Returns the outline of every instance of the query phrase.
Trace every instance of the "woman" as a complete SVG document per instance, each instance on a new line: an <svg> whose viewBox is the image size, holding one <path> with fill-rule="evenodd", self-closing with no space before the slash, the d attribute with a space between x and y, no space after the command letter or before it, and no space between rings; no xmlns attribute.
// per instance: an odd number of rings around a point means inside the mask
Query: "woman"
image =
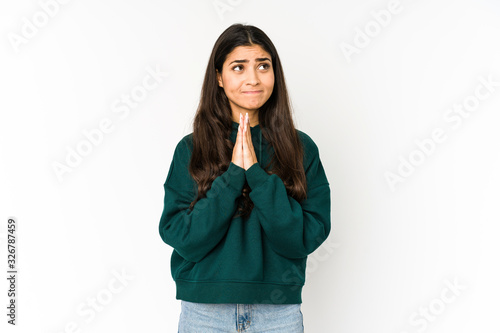
<svg viewBox="0 0 500 333"><path fill-rule="evenodd" d="M276 49L266 34L255 26L234 24L224 31L214 45L207 68L192 133L185 136L177 144L165 184L164 208L159 225L159 232L164 242L174 248L171 258L171 273L176 285L176 298L181 300L181 313L179 321L179 332L303 332L303 320L301 306L307 256L320 246L330 233L330 187L320 159L318 147L309 136L294 127L282 66Z"/></svg>

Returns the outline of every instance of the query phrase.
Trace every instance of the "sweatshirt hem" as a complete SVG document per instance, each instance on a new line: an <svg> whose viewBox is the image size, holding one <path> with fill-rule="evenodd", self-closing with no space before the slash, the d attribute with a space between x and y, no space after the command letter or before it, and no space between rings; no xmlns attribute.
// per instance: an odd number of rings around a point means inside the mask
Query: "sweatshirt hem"
<svg viewBox="0 0 500 333"><path fill-rule="evenodd" d="M181 280L175 280L176 286L176 299L199 303L226 303L249 304L302 304L301 293L303 285L293 285L275 284L263 282L262 283L242 282L230 282L226 281L214 282L205 282Z"/></svg>

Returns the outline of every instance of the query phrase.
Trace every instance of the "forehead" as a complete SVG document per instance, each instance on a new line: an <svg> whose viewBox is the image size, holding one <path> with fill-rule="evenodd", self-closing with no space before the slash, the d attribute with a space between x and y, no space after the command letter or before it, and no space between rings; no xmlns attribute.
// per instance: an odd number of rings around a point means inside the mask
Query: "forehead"
<svg viewBox="0 0 500 333"><path fill-rule="evenodd" d="M235 48L232 52L227 55L226 62L230 62L234 60L252 60L256 58L262 58L266 57L271 59L270 54L263 49L260 45L255 45L251 46L239 46Z"/></svg>

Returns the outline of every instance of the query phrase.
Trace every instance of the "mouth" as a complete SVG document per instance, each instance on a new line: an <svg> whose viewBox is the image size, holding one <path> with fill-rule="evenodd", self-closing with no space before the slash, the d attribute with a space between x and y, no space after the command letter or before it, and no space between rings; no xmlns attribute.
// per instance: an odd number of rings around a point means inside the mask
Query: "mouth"
<svg viewBox="0 0 500 333"><path fill-rule="evenodd" d="M255 91L244 91L241 93L246 94L257 94L262 93L262 90L257 90Z"/></svg>

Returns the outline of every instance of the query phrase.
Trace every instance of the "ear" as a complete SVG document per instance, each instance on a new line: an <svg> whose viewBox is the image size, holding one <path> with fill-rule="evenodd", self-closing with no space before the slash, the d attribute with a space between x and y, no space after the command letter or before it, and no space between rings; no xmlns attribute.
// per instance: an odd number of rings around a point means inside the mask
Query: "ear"
<svg viewBox="0 0 500 333"><path fill-rule="evenodd" d="M223 87L222 77L221 76L221 72L220 74L216 68L217 76L217 78L219 86L222 87Z"/></svg>

